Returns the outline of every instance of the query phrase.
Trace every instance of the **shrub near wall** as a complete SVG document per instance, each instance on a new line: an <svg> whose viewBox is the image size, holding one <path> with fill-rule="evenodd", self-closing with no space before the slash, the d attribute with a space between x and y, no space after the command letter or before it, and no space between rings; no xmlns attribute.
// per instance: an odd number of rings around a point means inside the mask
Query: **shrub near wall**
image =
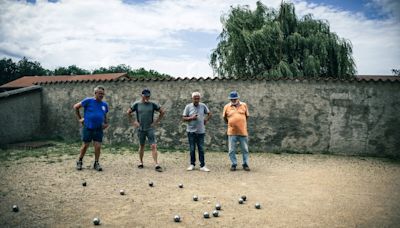
<svg viewBox="0 0 400 228"><path fill-rule="evenodd" d="M229 102L227 96L231 90L238 90L242 100L248 104L251 113L248 121L250 151L278 151L282 150L303 152L389 156L398 156L400 149L399 139L400 135L399 107L400 99L400 83L396 82L339 81L329 80L279 80L275 81L261 80L186 79L184 80L126 80L102 82L106 89L105 101L109 103L110 109L109 115L111 127L105 132L105 143L118 143L123 142L138 143L133 127L128 124L126 111L134 100L140 99L140 93L143 88L149 88L152 92L152 100L159 103L166 109L167 113L157 131L158 142L162 146L187 148L185 125L180 119L185 105L192 101L190 96L193 91L199 91L203 96L202 101L208 105L214 116L207 125L206 144L208 149L217 150L227 150L226 127L221 115L224 105ZM48 136L57 136L67 139L79 139L79 126L71 106L85 97L93 96L93 89L98 83L87 82L85 83L65 83L43 84L43 104L42 113L45 120L42 125Z"/></svg>

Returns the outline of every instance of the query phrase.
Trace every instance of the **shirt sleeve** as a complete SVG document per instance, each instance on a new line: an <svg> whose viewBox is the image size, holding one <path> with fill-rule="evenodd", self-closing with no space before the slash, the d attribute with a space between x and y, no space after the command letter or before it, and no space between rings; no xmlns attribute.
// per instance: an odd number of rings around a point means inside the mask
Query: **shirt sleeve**
<svg viewBox="0 0 400 228"><path fill-rule="evenodd" d="M185 117L189 116L189 107L190 106L186 105L184 110L182 116L186 116Z"/></svg>
<svg viewBox="0 0 400 228"><path fill-rule="evenodd" d="M133 112L137 111L137 104L135 101L131 106L130 108L132 112Z"/></svg>
<svg viewBox="0 0 400 228"><path fill-rule="evenodd" d="M204 114L208 114L210 111L207 105L204 104Z"/></svg>
<svg viewBox="0 0 400 228"><path fill-rule="evenodd" d="M154 110L158 111L162 108L161 107L159 104L153 103L153 108Z"/></svg>
<svg viewBox="0 0 400 228"><path fill-rule="evenodd" d="M222 117L225 118L226 116L226 111L227 107L225 104L223 111Z"/></svg>
<svg viewBox="0 0 400 228"><path fill-rule="evenodd" d="M82 107L86 108L88 105L90 101L90 98L86 98L82 100L81 103Z"/></svg>
<svg viewBox="0 0 400 228"><path fill-rule="evenodd" d="M109 109L108 105L109 104L105 103L105 113L108 113Z"/></svg>

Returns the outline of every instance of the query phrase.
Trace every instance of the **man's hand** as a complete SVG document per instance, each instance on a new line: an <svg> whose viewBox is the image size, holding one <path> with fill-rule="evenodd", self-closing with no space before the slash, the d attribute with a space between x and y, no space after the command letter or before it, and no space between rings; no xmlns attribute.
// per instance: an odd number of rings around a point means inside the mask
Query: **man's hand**
<svg viewBox="0 0 400 228"><path fill-rule="evenodd" d="M196 114L190 117L192 118L189 119L193 120L196 120L198 116L198 114Z"/></svg>
<svg viewBox="0 0 400 228"><path fill-rule="evenodd" d="M109 127L109 124L108 123L104 123L102 127L103 129L103 130Z"/></svg>
<svg viewBox="0 0 400 228"><path fill-rule="evenodd" d="M208 120L206 119L204 119L204 124L205 126L208 122Z"/></svg>
<svg viewBox="0 0 400 228"><path fill-rule="evenodd" d="M84 118L81 118L78 120L81 125L83 126L84 124Z"/></svg>
<svg viewBox="0 0 400 228"><path fill-rule="evenodd" d="M133 125L135 128L139 128L140 127L140 123L137 121L135 121L134 120Z"/></svg>

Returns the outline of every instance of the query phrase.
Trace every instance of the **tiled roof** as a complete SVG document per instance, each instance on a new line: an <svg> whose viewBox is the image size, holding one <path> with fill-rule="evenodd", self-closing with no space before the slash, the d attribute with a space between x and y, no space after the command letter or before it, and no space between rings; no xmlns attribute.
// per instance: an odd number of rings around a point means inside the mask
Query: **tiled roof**
<svg viewBox="0 0 400 228"><path fill-rule="evenodd" d="M385 75L357 75L357 80L372 81L388 81L392 82L396 81L400 82L400 78L399 76Z"/></svg>
<svg viewBox="0 0 400 228"><path fill-rule="evenodd" d="M298 78L269 78L261 77L239 78L228 78L208 77L174 78L173 77L167 78L121 78L117 80L111 80L114 81L118 81L122 82L127 81L187 81L191 82L204 81L293 81L297 82L318 81L346 82L400 82L400 77L392 76L385 76L379 75L381 76L365 75L360 75L352 78L341 79L337 78L330 78L328 77L324 78L320 77ZM40 82L36 84L48 84L63 83L63 81L57 81L51 82ZM80 80L80 82L90 82L87 80ZM69 81L65 81L66 83L71 82Z"/></svg>
<svg viewBox="0 0 400 228"><path fill-rule="evenodd" d="M0 88L19 88L31 86L35 84L47 83L58 82L77 82L96 81L96 82L116 80L122 78L127 78L127 73L111 73L109 74L105 74L83 75L79 75L73 76L69 75L49 76L25 76L5 84L0 86Z"/></svg>

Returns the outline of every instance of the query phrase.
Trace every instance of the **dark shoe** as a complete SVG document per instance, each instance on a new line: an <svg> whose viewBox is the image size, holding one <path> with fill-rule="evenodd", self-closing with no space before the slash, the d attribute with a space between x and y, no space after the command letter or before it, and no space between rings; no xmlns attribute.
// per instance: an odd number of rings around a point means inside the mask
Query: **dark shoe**
<svg viewBox="0 0 400 228"><path fill-rule="evenodd" d="M232 165L230 169L230 171L236 171L236 166L234 165Z"/></svg>
<svg viewBox="0 0 400 228"><path fill-rule="evenodd" d="M76 169L78 170L82 170L83 162L78 160L76 163Z"/></svg>
<svg viewBox="0 0 400 228"><path fill-rule="evenodd" d="M245 165L244 163L243 168L245 171L250 171L250 169L248 165L246 163Z"/></svg>
<svg viewBox="0 0 400 228"><path fill-rule="evenodd" d="M155 168L156 171L158 172L162 172L163 171L161 166L157 165Z"/></svg>
<svg viewBox="0 0 400 228"><path fill-rule="evenodd" d="M102 168L98 162L96 162L95 161L94 166L93 168L98 171L102 171Z"/></svg>
<svg viewBox="0 0 400 228"><path fill-rule="evenodd" d="M144 165L143 164L139 164L137 167L140 169L144 168Z"/></svg>

